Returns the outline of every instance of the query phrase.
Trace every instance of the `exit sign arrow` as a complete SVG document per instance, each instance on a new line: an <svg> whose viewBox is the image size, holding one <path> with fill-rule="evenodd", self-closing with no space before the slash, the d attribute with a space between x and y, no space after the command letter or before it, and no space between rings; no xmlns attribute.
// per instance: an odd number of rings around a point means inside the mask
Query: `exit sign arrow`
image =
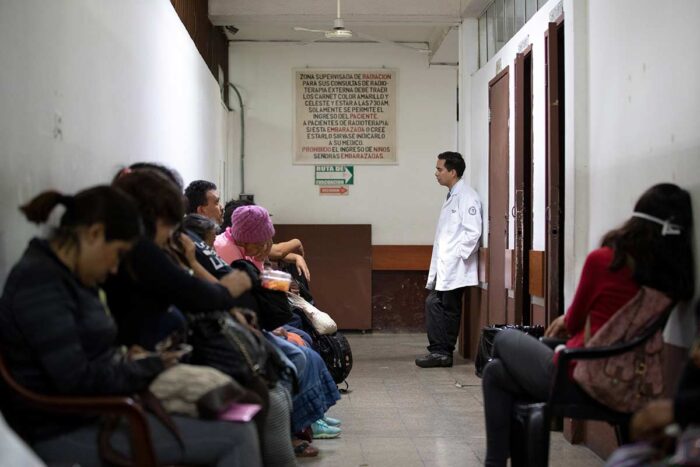
<svg viewBox="0 0 700 467"><path fill-rule="evenodd" d="M349 193L349 189L343 186L322 186L318 188L321 195L346 195Z"/></svg>
<svg viewBox="0 0 700 467"><path fill-rule="evenodd" d="M336 165L320 165L315 167L315 185L350 185L354 184L354 166Z"/></svg>

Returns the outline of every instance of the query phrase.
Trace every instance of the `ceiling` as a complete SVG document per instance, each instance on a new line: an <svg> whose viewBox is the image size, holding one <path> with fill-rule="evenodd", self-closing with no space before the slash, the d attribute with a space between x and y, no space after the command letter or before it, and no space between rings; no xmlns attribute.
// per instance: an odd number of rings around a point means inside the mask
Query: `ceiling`
<svg viewBox="0 0 700 467"><path fill-rule="evenodd" d="M373 37L411 45L416 48L425 49L431 63L458 63L458 36L457 27L465 17L478 17L491 0L341 0L341 15L347 29ZM313 29L332 29L336 13L336 0L209 0L209 16L214 25L233 26L238 30L235 34L227 33L231 41L258 41L303 42L316 41L331 42L321 34L293 30L295 26ZM368 41L356 36L345 41Z"/></svg>

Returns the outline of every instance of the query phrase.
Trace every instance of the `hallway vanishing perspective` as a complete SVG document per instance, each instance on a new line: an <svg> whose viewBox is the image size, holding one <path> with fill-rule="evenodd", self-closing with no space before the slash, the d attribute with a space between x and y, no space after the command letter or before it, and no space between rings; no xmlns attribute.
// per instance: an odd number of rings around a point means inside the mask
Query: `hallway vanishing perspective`
<svg viewBox="0 0 700 467"><path fill-rule="evenodd" d="M317 459L300 459L301 466L336 467L462 467L483 465L485 442L481 380L475 376L473 362L456 357L453 368L418 369L413 362L414 358L424 352L426 341L425 334L350 334L349 339L353 350L354 364L349 380L350 390L328 414L343 421L343 435L338 439L313 441L321 451ZM587 467L602 465L602 460L587 448L569 444L559 432L551 432L550 466Z"/></svg>

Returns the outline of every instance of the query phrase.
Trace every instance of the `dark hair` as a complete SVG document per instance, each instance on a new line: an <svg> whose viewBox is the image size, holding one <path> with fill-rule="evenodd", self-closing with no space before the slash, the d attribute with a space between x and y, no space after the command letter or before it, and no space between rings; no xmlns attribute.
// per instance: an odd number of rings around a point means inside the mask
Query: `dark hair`
<svg viewBox="0 0 700 467"><path fill-rule="evenodd" d="M181 193L184 187L184 183L182 178L176 170L157 163L147 162L137 162L120 170L115 176L112 181L113 184L117 179L134 171L147 169L148 170L153 170L158 172L162 175L166 177L176 185Z"/></svg>
<svg viewBox="0 0 700 467"><path fill-rule="evenodd" d="M180 223L184 214L184 199L181 192L173 182L157 171L149 169L141 169L124 175L118 178L113 185L123 190L133 197L143 220L146 235L151 239L155 236L156 228L156 222L159 218L175 226Z"/></svg>
<svg viewBox="0 0 700 467"><path fill-rule="evenodd" d="M212 220L205 216L197 214L189 214L182 220L182 227L194 233L204 240L207 232L212 231L216 232L217 228L217 224Z"/></svg>
<svg viewBox="0 0 700 467"><path fill-rule="evenodd" d="M198 207L203 206L207 204L207 191L216 190L217 186L211 182L203 180L197 180L190 183L187 187L184 192L188 202L188 213L196 213Z"/></svg>
<svg viewBox="0 0 700 467"><path fill-rule="evenodd" d="M466 165L464 160L460 153L456 152L448 151L442 153L438 155L438 159L446 161L444 163L445 167L448 171L455 170L457 174L457 176L461 178L466 168Z"/></svg>
<svg viewBox="0 0 700 467"><path fill-rule="evenodd" d="M694 272L691 242L692 213L691 200L689 193L674 184L664 183L653 186L644 193L635 204L634 211L672 222L680 227L680 235L662 235L662 226L646 219L631 216L620 228L607 232L602 241L602 245L614 249L614 257L609 269L615 271L627 265L632 267L634 280L641 286L649 286L665 293L675 300L686 300L692 298L694 291Z"/></svg>
<svg viewBox="0 0 700 467"><path fill-rule="evenodd" d="M138 211L132 198L121 190L108 186L102 185L83 190L73 196L64 195L56 191L47 191L40 194L19 208L29 221L39 224L46 222L54 208L60 203L66 208L61 218L59 227L54 230L51 237L61 245L77 241L76 228L89 226L100 223L104 225L105 241L122 240L129 241L141 235L142 227Z"/></svg>
<svg viewBox="0 0 700 467"><path fill-rule="evenodd" d="M250 205L254 205L255 203L251 201L247 200L240 200L232 199L226 203L224 210L223 217L223 222L220 227L222 231L228 227L231 227L231 217L233 213L238 207Z"/></svg>

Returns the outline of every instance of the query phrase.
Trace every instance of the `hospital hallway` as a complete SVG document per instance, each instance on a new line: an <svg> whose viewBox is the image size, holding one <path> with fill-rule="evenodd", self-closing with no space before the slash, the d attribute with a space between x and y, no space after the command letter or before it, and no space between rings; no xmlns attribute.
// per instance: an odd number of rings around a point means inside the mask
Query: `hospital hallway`
<svg viewBox="0 0 700 467"><path fill-rule="evenodd" d="M328 467L463 467L483 465L486 441L484 427L481 380L475 376L473 362L456 357L452 368L419 369L414 363L415 357L423 354L427 341L425 334L399 333L374 333L370 334L348 334L353 353L354 365L349 377L350 393L345 395L328 414L342 420L343 433L340 438L329 440L315 440L314 444L321 450L318 458L299 459L301 466ZM550 466L587 467L603 465L603 461L585 446L572 445L564 439L561 432L551 432Z"/></svg>

